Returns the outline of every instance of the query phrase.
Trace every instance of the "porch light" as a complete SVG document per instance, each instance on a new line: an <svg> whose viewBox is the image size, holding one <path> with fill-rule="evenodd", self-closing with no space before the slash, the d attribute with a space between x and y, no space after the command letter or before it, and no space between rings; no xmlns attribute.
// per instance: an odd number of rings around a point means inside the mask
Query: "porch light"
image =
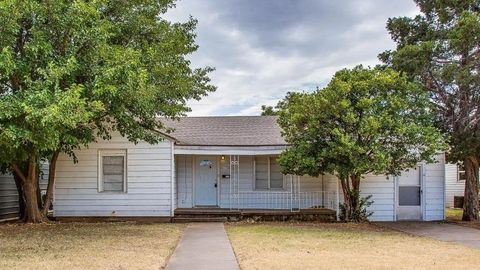
<svg viewBox="0 0 480 270"><path fill-rule="evenodd" d="M223 154L221 157L221 160L225 160L225 156Z"/></svg>

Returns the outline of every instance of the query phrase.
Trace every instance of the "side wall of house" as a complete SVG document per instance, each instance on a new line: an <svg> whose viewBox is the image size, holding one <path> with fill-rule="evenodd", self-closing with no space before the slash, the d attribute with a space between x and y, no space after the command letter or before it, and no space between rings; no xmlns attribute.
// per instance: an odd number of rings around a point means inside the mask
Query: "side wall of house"
<svg viewBox="0 0 480 270"><path fill-rule="evenodd" d="M436 157L438 162L434 163L424 164L424 185L423 189L424 203L424 214L423 219L427 221L440 220L444 220L445 208L445 159L443 154Z"/></svg>
<svg viewBox="0 0 480 270"><path fill-rule="evenodd" d="M166 140L156 145L151 145L145 142L134 144L117 134L110 140L91 144L88 148L74 152L78 158L78 163L74 163L71 157L64 155L59 156L57 165L54 201L54 216L60 217L65 216L170 216L172 204L172 160L171 156L172 142ZM126 150L126 192L113 193L99 192L99 150Z"/></svg>
<svg viewBox="0 0 480 270"><path fill-rule="evenodd" d="M11 174L0 174L0 221L13 218L17 218L19 215L19 209L18 202L19 198L15 182Z"/></svg>
<svg viewBox="0 0 480 270"><path fill-rule="evenodd" d="M465 184L465 180L458 180L458 168L456 164L445 164L445 201L446 207L454 207L454 196L464 196Z"/></svg>

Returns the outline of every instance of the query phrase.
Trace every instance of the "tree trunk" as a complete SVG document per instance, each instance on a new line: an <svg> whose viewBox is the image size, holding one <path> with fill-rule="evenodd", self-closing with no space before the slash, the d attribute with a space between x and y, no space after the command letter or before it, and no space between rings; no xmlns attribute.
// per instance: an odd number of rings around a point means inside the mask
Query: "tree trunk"
<svg viewBox="0 0 480 270"><path fill-rule="evenodd" d="M17 173L15 173L13 174L17 190L18 196L19 212L19 216L20 220L24 221L25 219L25 202L23 189L21 180Z"/></svg>
<svg viewBox="0 0 480 270"><path fill-rule="evenodd" d="M464 197L463 214L462 221L475 221L479 219L479 194L478 175L479 163L476 157L470 156L472 157L467 157L464 161L465 172L466 176L465 188Z"/></svg>
<svg viewBox="0 0 480 270"><path fill-rule="evenodd" d="M25 204L25 216L24 221L28 223L39 223L45 221L45 219L40 210L38 206L38 196L37 192L38 188L38 180L37 161L37 157L31 157L28 162L27 175L15 164L12 165L12 168L18 176L19 176L23 193L22 197L23 197Z"/></svg>
<svg viewBox="0 0 480 270"><path fill-rule="evenodd" d="M53 153L53 154L50 161L49 168L48 184L44 203L43 207L42 212L44 216L47 216L50 207L52 202L55 179L56 165L57 161L60 151L58 150Z"/></svg>
<svg viewBox="0 0 480 270"><path fill-rule="evenodd" d="M344 221L352 221L355 215L353 214L358 210L360 199L360 189L359 191L361 175L353 175L349 176L340 178L343 193L344 203L343 205L344 209L343 217Z"/></svg>

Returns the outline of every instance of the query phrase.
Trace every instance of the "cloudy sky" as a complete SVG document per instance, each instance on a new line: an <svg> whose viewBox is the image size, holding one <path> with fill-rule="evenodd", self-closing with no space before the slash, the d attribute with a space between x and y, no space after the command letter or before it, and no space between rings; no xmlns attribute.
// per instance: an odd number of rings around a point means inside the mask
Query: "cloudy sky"
<svg viewBox="0 0 480 270"><path fill-rule="evenodd" d="M190 15L198 19L197 42L200 48L191 58L193 67L211 66L217 69L210 76L214 84L218 87L217 91L198 102L191 102L192 111L190 115L202 116L207 115L258 115L262 104L273 105L289 91L310 91L326 85L336 70L361 64L373 66L378 63L377 56L380 51L395 47L384 26L389 17L400 16L411 16L418 12L412 0L344 0L340 1L328 0L180 0L175 8L166 14L167 19L174 21L186 21Z"/></svg>

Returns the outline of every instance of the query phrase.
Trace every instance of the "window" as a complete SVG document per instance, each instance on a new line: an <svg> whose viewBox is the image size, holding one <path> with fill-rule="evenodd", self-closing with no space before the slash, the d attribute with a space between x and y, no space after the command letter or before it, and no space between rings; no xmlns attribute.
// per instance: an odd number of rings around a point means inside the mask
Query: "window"
<svg viewBox="0 0 480 270"><path fill-rule="evenodd" d="M100 150L99 153L99 192L115 192L117 193L126 192L126 150Z"/></svg>
<svg viewBox="0 0 480 270"><path fill-rule="evenodd" d="M458 174L457 177L457 181L462 181L466 180L466 176L465 169L463 165L463 163L459 163L457 166L457 170Z"/></svg>
<svg viewBox="0 0 480 270"><path fill-rule="evenodd" d="M284 187L283 174L282 174L280 166L276 160L276 157L255 157L254 163L255 181L255 189L259 190L272 189L283 189Z"/></svg>

